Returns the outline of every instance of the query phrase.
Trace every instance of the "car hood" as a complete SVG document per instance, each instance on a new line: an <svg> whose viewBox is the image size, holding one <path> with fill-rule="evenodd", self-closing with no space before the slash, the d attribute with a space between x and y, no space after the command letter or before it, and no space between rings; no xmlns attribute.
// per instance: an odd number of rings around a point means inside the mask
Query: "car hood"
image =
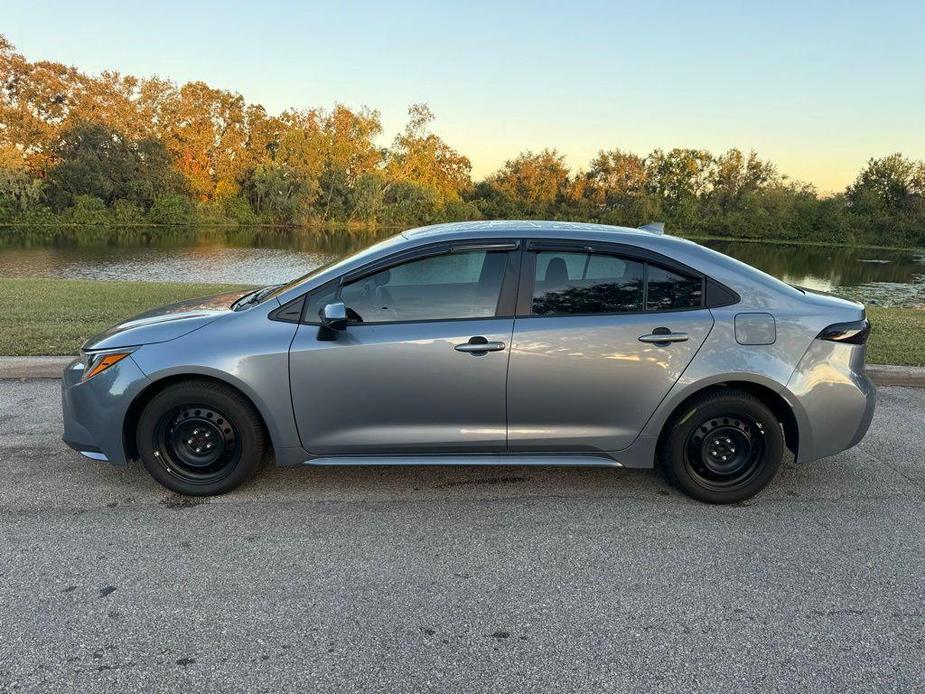
<svg viewBox="0 0 925 694"><path fill-rule="evenodd" d="M93 350L117 348L164 342L175 339L204 326L225 314L230 313L232 302L253 290L243 290L193 299L152 309L124 321L92 337L83 345L82 350Z"/></svg>

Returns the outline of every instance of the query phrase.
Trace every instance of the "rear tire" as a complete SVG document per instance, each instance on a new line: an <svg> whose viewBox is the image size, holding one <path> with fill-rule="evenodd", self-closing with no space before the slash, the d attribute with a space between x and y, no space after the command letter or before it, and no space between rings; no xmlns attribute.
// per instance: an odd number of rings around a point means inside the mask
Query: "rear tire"
<svg viewBox="0 0 925 694"><path fill-rule="evenodd" d="M258 414L251 404L233 389L225 385L208 381L186 381L169 386L153 397L143 410L136 429L136 438L139 455L150 475L162 485L179 494L195 496L219 495L235 489L253 476L263 459L266 447L264 430Z"/></svg>
<svg viewBox="0 0 925 694"><path fill-rule="evenodd" d="M659 453L660 464L670 483L693 498L709 503L724 504L739 502L754 496L768 485L781 466L785 443L781 424L771 410L758 398L742 391L731 390L706 395L685 406L670 422Z"/></svg>

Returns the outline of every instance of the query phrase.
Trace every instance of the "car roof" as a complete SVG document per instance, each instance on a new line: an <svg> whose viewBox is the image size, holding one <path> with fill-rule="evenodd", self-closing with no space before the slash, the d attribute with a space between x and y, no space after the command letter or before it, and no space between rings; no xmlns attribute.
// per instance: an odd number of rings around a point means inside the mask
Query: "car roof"
<svg viewBox="0 0 925 694"><path fill-rule="evenodd" d="M403 238L416 241L436 241L455 238L468 238L474 235L482 237L505 237L530 235L539 236L555 236L563 238L613 238L615 234L630 234L635 237L655 235L652 231L599 224L559 221L517 220L490 220L484 221L455 222L439 224L412 229L402 232Z"/></svg>

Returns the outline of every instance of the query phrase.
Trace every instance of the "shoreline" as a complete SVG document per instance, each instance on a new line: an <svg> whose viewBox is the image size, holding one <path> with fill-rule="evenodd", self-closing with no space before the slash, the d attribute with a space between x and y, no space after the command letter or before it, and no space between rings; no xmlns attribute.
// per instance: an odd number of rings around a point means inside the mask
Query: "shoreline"
<svg viewBox="0 0 925 694"><path fill-rule="evenodd" d="M342 234L384 233L391 232L396 234L411 228L406 225L385 225L344 222L332 222L316 224L281 224L267 223L241 224L233 222L209 222L197 224L157 224L151 223L83 224L60 222L36 223L0 222L0 233L33 228L37 229L92 230L100 232L127 229L142 231L146 229L186 231L208 230L237 231L252 229L264 232L293 233ZM665 234L679 238L694 241L770 244L793 246L825 247L892 251L925 252L924 246L889 245L791 239L759 238L736 236L702 235L697 234L689 235L668 229Z"/></svg>

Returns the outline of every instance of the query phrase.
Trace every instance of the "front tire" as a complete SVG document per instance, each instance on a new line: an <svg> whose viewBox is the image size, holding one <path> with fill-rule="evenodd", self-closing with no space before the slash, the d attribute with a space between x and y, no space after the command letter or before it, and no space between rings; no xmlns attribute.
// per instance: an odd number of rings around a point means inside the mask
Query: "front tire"
<svg viewBox="0 0 925 694"><path fill-rule="evenodd" d="M785 444L781 424L767 405L753 395L740 391L731 390L706 395L687 405L671 420L660 450L660 464L670 483L695 499L714 504L728 504L742 501L755 495L767 486L781 466Z"/></svg>
<svg viewBox="0 0 925 694"><path fill-rule="evenodd" d="M257 470L265 452L265 435L259 415L250 403L231 387L208 381L187 381L170 385L153 397L143 410L136 429L136 438L139 455L150 475L162 485L179 494L195 496L219 495L233 490L252 477Z"/></svg>

